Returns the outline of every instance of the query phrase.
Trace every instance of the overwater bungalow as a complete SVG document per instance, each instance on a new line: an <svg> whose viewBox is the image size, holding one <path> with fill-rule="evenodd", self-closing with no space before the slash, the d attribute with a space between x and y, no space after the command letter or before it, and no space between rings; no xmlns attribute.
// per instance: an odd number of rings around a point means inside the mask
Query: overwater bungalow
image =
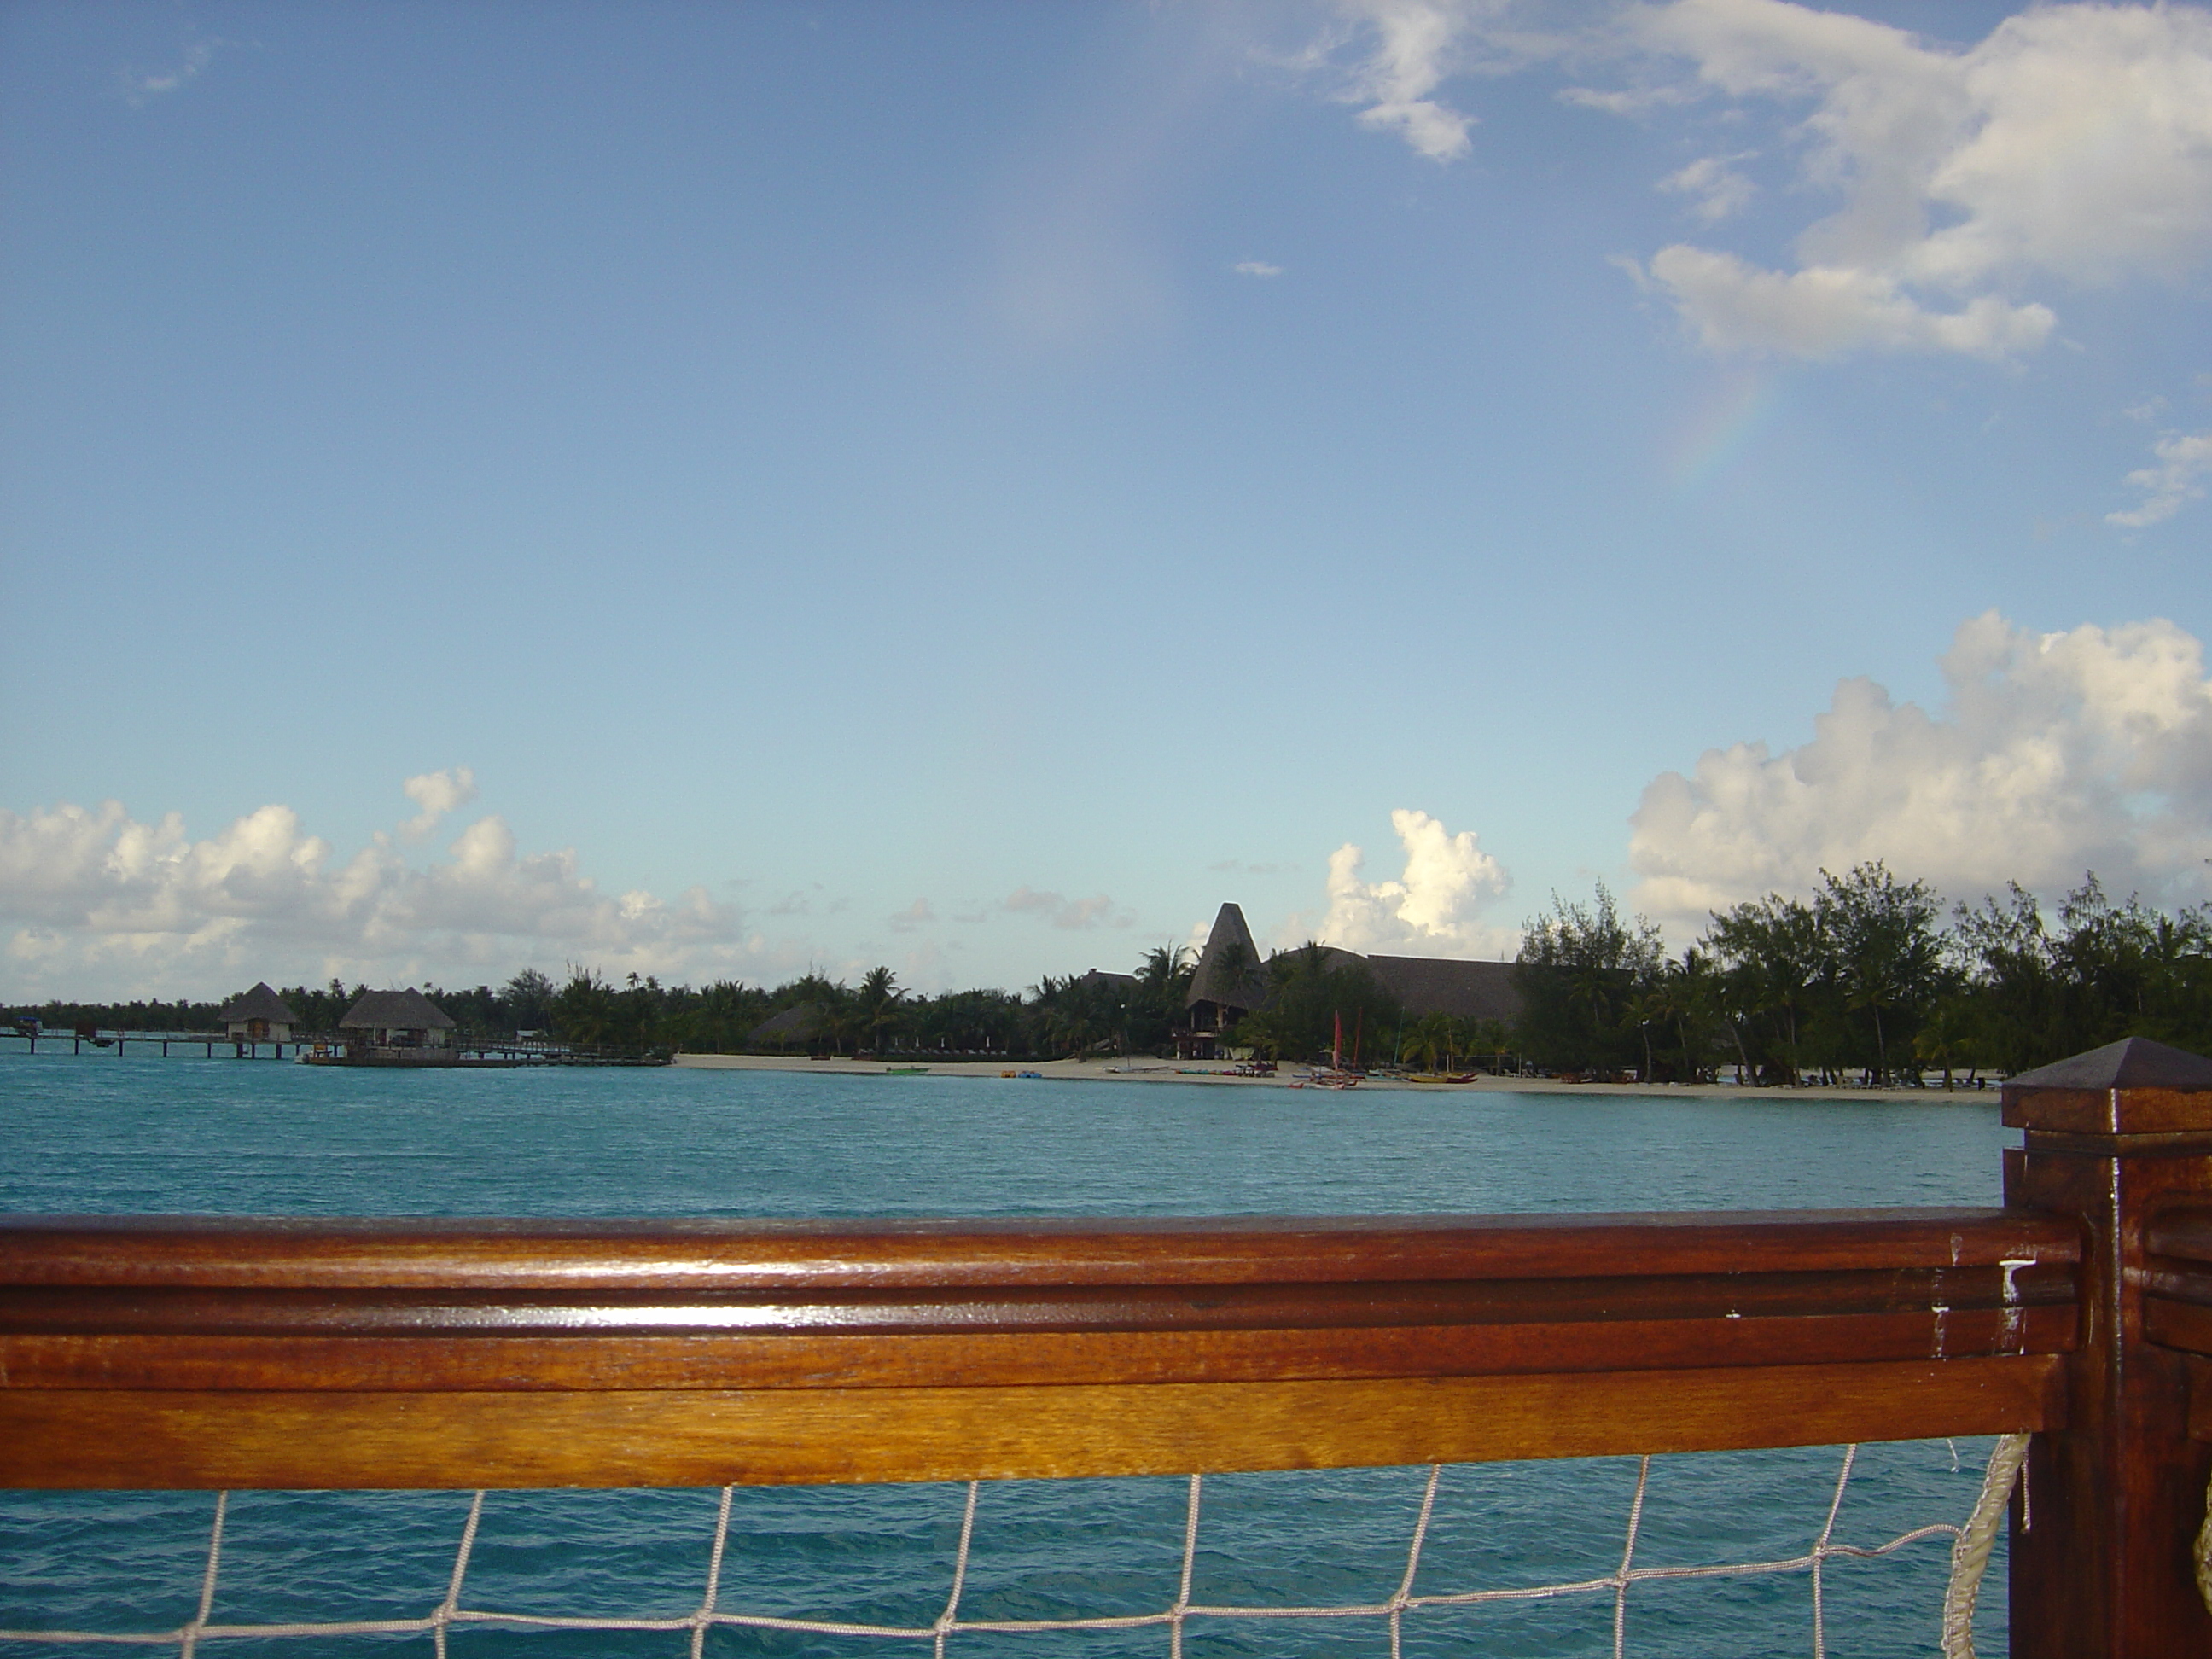
<svg viewBox="0 0 2212 1659"><path fill-rule="evenodd" d="M216 1017L222 1024L227 1036L234 1041L252 1043L271 1042L281 1044L289 1041L299 1021L297 1016L265 981L220 1008Z"/></svg>
<svg viewBox="0 0 2212 1659"><path fill-rule="evenodd" d="M458 1024L417 990L410 988L403 990L364 992L343 1017L339 1024L348 1061L372 1064L457 1064L459 1056L452 1045Z"/></svg>

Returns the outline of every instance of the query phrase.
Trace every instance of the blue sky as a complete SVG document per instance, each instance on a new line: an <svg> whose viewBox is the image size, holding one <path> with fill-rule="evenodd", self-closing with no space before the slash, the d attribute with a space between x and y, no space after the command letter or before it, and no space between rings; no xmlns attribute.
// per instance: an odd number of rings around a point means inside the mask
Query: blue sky
<svg viewBox="0 0 2212 1659"><path fill-rule="evenodd" d="M2212 12L1955 5L1814 9L1763 0L1571 7L1371 0L1339 5L16 5L0 14L0 509L10 597L0 696L0 996L213 992L263 977L475 980L574 961L696 978L890 964L924 988L1120 965L1240 898L1264 940L1496 955L1549 894L1607 879L1687 940L1706 908L1872 855L1963 896L2015 875L2050 892L2089 865L2166 902L2203 898L2212 827L2212 693L2203 668L2212 444Z"/></svg>

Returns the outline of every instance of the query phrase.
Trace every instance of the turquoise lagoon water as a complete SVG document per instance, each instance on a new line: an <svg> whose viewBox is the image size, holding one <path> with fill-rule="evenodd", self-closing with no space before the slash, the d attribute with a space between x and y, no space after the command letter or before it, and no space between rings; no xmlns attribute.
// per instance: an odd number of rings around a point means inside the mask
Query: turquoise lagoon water
<svg viewBox="0 0 2212 1659"><path fill-rule="evenodd" d="M21 1212L780 1216L1308 1213L1784 1207L1997 1201L2002 1144L1993 1099L1920 1104L1231 1089L1194 1085L698 1072L349 1073L264 1061L0 1056L0 1210ZM797 1618L927 1626L945 1604L964 1490L924 1486L738 1492L720 1607ZM441 1599L468 1498L462 1493L248 1494L234 1498L215 1619L239 1622L419 1617ZM700 1605L718 1495L685 1492L491 1494L462 1605L561 1616L682 1617ZM981 1491L963 1619L1065 1618L1156 1611L1173 1601L1181 1561L1185 1483L1139 1480L990 1484ZM1192 1590L1195 1601L1277 1606L1380 1601L1399 1582L1426 1473L1389 1469L1209 1478ZM204 1566L211 1494L0 1494L0 1628L161 1631L191 1616ZM1595 1577L1618 1565L1637 1463L1613 1459L1446 1469L1414 1593L1431 1594ZM1826 1515L1838 1455L1818 1449L1656 1460L1636 1557L1639 1566L1781 1558L1805 1550ZM1628 1600L1627 1652L1680 1659L1812 1652L1810 1584L1800 1574L1636 1586ZM1832 1562L1826 1580L1827 1653L1844 1656L1933 1653L1948 1547L1938 1539L1877 1562ZM1866 1545L1970 1509L1987 1442L1866 1448L1843 1504L1836 1537ZM1613 1652L1610 1595L1410 1612L1401 1633L1407 1655L1586 1656ZM1185 1650L1200 1656L1389 1654L1384 1621L1193 1621ZM450 1638L455 1655L679 1655L684 1633L543 1632L462 1626ZM1152 1630L954 1636L947 1650L970 1656L1165 1655L1168 1632ZM709 1654L921 1655L928 1642L717 1628ZM428 1637L215 1640L209 1655L428 1653ZM2004 1652L2001 1560L1980 1621L1983 1653ZM96 1650L7 1642L0 1655Z"/></svg>

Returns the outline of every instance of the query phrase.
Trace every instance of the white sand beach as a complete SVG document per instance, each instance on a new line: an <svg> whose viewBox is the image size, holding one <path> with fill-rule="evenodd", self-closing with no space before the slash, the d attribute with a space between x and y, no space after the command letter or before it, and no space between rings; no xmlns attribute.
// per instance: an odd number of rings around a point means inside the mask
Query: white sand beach
<svg viewBox="0 0 2212 1659"><path fill-rule="evenodd" d="M1293 1087L1304 1066L1283 1066L1274 1077L1233 1076L1224 1061L1181 1062L1152 1059L1033 1061L886 1061L847 1059L811 1060L796 1056L678 1054L673 1060L677 1067L702 1070L754 1070L865 1075L915 1075L913 1066L921 1066L921 1075L988 1077L1021 1082L1024 1073L1045 1079L1168 1083L1255 1089ZM1868 1088L1850 1086L1780 1088L1712 1085L1566 1083L1547 1079L1519 1079L1484 1075L1467 1083L1424 1083L1397 1077L1369 1075L1358 1086L1363 1090L1412 1090L1443 1095L1489 1091L1754 1099L1782 1101L1879 1100L1924 1104L1996 1103L1996 1088Z"/></svg>

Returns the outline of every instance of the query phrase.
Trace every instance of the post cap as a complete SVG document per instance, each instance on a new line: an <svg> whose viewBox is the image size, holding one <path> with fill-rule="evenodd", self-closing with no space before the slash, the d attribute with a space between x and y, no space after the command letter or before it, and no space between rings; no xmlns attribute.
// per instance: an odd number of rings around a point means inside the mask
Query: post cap
<svg viewBox="0 0 2212 1659"><path fill-rule="evenodd" d="M2002 1087L2002 1114L2004 1125L2028 1129L2115 1135L2212 1131L2212 1060L2145 1037L2130 1037L2008 1079Z"/></svg>

